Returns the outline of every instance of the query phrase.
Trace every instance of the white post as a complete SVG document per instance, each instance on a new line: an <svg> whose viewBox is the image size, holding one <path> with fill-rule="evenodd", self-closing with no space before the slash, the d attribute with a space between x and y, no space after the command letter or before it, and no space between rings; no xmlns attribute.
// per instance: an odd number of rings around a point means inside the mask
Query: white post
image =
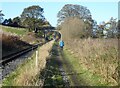
<svg viewBox="0 0 120 88"><path fill-rule="evenodd" d="M36 69L38 69L38 51L36 51Z"/></svg>

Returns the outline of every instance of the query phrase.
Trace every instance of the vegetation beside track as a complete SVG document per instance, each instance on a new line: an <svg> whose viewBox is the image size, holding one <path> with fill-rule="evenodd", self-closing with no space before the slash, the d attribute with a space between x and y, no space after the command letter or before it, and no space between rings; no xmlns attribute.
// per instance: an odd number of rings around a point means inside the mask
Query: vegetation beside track
<svg viewBox="0 0 120 88"><path fill-rule="evenodd" d="M19 66L18 67L18 68L4 79L2 83L4 83L1 85L6 86L39 86L43 85L43 83L40 79L39 81L39 75L42 69L44 69L46 62L46 58L47 58L49 54L48 50L49 52L52 46L53 42L54 41L51 41L46 44L38 48L38 54L37 58L38 56L37 65L36 62L36 53L33 54L32 57L28 58L24 63Z"/></svg>
<svg viewBox="0 0 120 88"><path fill-rule="evenodd" d="M73 75L77 75L76 76L77 79L76 79L78 82L80 87L81 86L103 86L110 85L108 84L105 82L104 82L104 78L103 78L100 76L96 74L91 73L89 70L83 69L85 68L81 66L83 65L80 65L77 58L72 54L71 53L70 51L66 50L65 49L63 53L64 61L68 63L65 65L66 72L67 70L70 75L70 73L73 74L68 76L70 76L70 80L72 84L70 85L74 86L79 85L77 84L76 84L75 80L72 79L74 79L73 76ZM69 65L69 69L68 67ZM102 79L103 81L101 81Z"/></svg>
<svg viewBox="0 0 120 88"><path fill-rule="evenodd" d="M76 58L74 54L73 54L67 49L62 50L64 51L60 51L58 47L57 48L58 44L56 43L54 43L54 45L51 51L51 55L47 60L46 66L41 73L39 78L44 79L44 86L52 86L61 87L65 86L62 76L61 77L60 67L62 64L62 69L64 69L66 74L67 74L69 82L69 86L109 86L112 85L104 81L104 78L98 74L95 74L88 70L83 67L83 65L79 63L78 58Z"/></svg>
<svg viewBox="0 0 120 88"><path fill-rule="evenodd" d="M63 77L61 76L60 67L62 64L62 62L61 62L59 53L58 48L55 42L54 44L51 51L50 52L50 56L48 57L45 69L43 69L43 71L41 73L39 78L44 79L44 85L42 86L46 87L50 86L59 87L64 87L65 85L64 80L63 82Z"/></svg>
<svg viewBox="0 0 120 88"><path fill-rule="evenodd" d="M2 45L2 56L6 56L20 51L24 49L30 48L29 47L33 44L44 43L45 41L43 38L37 37L35 33L31 32L28 32L27 29L23 28L10 27L6 26L0 25L0 32L1 36L0 38L0 42Z"/></svg>

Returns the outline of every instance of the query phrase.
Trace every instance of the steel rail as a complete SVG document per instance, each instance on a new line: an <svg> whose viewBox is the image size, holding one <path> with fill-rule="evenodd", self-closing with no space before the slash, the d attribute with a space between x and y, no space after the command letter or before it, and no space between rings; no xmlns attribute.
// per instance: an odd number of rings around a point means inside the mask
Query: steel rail
<svg viewBox="0 0 120 88"><path fill-rule="evenodd" d="M3 65L3 66L7 63L15 59L16 58L21 56L25 54L30 51L34 50L38 48L38 46L41 46L45 44L46 43L42 43L40 44L36 44L32 46L31 46L28 48L17 52L3 57L2 58L0 61L0 66Z"/></svg>

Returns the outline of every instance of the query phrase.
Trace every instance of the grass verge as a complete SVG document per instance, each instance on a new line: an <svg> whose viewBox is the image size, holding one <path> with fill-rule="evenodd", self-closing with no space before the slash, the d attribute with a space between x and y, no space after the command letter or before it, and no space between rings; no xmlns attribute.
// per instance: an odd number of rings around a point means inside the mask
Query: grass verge
<svg viewBox="0 0 120 88"><path fill-rule="evenodd" d="M100 77L101 75L103 79L104 77L105 84L106 82L112 86L114 86L118 85L118 77L119 79L117 67L118 67L118 39L93 39L89 38L87 39L73 39L66 41L65 42L66 47L65 45L65 47L70 53L71 54L76 58L78 62L84 69L88 70L92 73L94 74L98 74ZM100 81L103 82L102 80Z"/></svg>
<svg viewBox="0 0 120 88"><path fill-rule="evenodd" d="M80 85L87 86L109 86L109 84L105 82L104 82L104 78L103 78L100 76L96 74L91 73L89 70L84 69L84 67L83 67L79 64L78 59L73 56L69 51L65 49L63 53L63 56L66 62L68 62L74 70L76 72L73 72L79 74L77 75L77 79L80 83ZM75 86L77 85L75 84L74 83L74 79L73 81L70 75L70 80L72 81L72 85ZM101 81L102 79L103 81Z"/></svg>
<svg viewBox="0 0 120 88"><path fill-rule="evenodd" d="M43 84L42 80L39 80L40 71L41 73L42 69L46 68L45 67L46 61L47 56L48 58L49 52L52 46L54 41L51 41L42 46L38 48L38 54L37 58L39 59L36 59L36 53L35 53L31 56L32 57L28 59L22 64L13 72L4 79L3 82L2 86L42 86Z"/></svg>
<svg viewBox="0 0 120 88"><path fill-rule="evenodd" d="M27 85L29 85L25 83L27 82L23 82L23 84L21 80L24 78L26 80L23 80L23 81L27 80L25 81L31 81L27 79L30 75L27 75L27 74L32 72L29 72L33 70L34 71L33 69L35 64L34 65L35 54L35 52L32 57L29 59L28 59L23 63L19 65L17 69L5 78L2 83L2 86L16 86ZM24 74L27 73L26 75ZM29 79L31 79L30 77Z"/></svg>

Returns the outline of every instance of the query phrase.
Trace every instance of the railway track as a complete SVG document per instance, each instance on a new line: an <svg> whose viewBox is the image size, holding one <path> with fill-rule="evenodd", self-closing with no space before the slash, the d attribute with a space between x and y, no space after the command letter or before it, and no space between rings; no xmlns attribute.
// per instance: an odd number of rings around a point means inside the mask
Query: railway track
<svg viewBox="0 0 120 88"><path fill-rule="evenodd" d="M3 66L9 62L17 58L17 57L21 57L20 56L25 54L29 52L38 48L38 46L41 46L46 43L40 43L42 44L37 44L33 45L26 49L22 50L18 52L16 52L12 54L2 57L2 59L0 61L0 67Z"/></svg>
<svg viewBox="0 0 120 88"><path fill-rule="evenodd" d="M16 69L18 65L24 62L24 60L29 59L27 58L26 57L27 54L27 57L31 56L31 54L39 47L37 46L41 46L47 43L47 42L44 43L36 44L31 46L28 48L15 53L2 57L2 60L0 60L0 82L2 82L2 81L5 77Z"/></svg>

